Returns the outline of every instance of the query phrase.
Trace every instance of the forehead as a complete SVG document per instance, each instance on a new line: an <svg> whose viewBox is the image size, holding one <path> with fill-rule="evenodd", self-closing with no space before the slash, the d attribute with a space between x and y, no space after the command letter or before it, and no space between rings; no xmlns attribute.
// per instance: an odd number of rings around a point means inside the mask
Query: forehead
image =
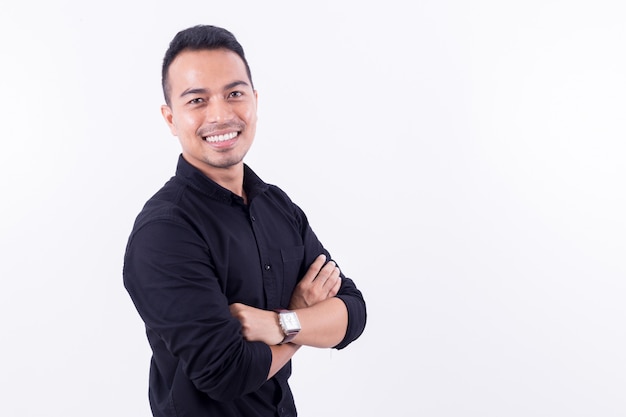
<svg viewBox="0 0 626 417"><path fill-rule="evenodd" d="M168 77L170 86L174 91L191 87L206 87L219 88L221 83L223 85L231 83L236 80L249 82L245 65L242 59L234 52L227 49L203 50L188 50L181 51L172 62L168 70Z"/></svg>

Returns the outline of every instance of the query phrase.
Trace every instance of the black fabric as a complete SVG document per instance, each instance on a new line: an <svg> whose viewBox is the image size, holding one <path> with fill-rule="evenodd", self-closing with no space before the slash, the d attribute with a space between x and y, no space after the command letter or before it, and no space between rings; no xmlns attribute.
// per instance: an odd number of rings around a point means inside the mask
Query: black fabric
<svg viewBox="0 0 626 417"><path fill-rule="evenodd" d="M153 354L150 371L149 394L153 414L158 417L207 416L296 416L296 409L288 381L291 371L291 361L271 379L266 381L271 362L271 351L265 343L244 341L239 322L230 315L228 305L237 302L268 310L286 307L299 280L316 257L322 253L331 258L311 229L304 213L277 187L263 182L249 167L245 165L244 186L249 203L212 181L184 160L181 154L175 175L146 204L137 218L129 238L124 259L124 284L146 326L147 335ZM348 307L349 323L346 337L336 348L344 348L362 333L366 319L365 303L353 281L342 274L342 285L338 295Z"/></svg>

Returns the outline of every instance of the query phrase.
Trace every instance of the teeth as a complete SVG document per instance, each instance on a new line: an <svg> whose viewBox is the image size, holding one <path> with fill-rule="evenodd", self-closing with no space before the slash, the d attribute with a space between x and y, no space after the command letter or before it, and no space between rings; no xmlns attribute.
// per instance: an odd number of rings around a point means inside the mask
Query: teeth
<svg viewBox="0 0 626 417"><path fill-rule="evenodd" d="M222 135L210 136L204 137L205 140L209 142L221 142L229 140L235 138L238 134L238 132L233 132L226 134Z"/></svg>

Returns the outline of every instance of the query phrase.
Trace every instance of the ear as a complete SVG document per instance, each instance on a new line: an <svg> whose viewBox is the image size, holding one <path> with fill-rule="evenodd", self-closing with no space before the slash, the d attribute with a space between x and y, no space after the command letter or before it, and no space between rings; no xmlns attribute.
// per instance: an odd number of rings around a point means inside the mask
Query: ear
<svg viewBox="0 0 626 417"><path fill-rule="evenodd" d="M255 106L255 107L257 110L255 110L256 114L256 117L258 121L258 90L254 90Z"/></svg>
<svg viewBox="0 0 626 417"><path fill-rule="evenodd" d="M169 105L162 105L161 108L161 112L164 119L170 129L172 135L177 136L177 132L175 124L173 120L173 113Z"/></svg>

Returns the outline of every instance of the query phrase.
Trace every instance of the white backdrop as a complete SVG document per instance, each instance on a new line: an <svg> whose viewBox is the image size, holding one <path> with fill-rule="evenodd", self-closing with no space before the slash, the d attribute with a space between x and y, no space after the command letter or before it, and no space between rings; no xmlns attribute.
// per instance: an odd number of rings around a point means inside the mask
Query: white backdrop
<svg viewBox="0 0 626 417"><path fill-rule="evenodd" d="M173 174L179 148L161 118L160 64L168 42L178 30L201 22L231 29L245 47L259 94L258 136L247 161L266 181L280 185L307 213L317 233L347 274L358 283L368 301L369 321L364 335L345 351L302 349L294 360L293 386L301 416L626 416L626 310L625 219L626 8L621 1L534 0L505 2L483 0L262 2L41 0L0 5L0 120L2 124L0 246L1 414L8 416L149 416L147 381L150 354L141 322L123 287L121 275L123 251L133 220L145 201Z"/></svg>

